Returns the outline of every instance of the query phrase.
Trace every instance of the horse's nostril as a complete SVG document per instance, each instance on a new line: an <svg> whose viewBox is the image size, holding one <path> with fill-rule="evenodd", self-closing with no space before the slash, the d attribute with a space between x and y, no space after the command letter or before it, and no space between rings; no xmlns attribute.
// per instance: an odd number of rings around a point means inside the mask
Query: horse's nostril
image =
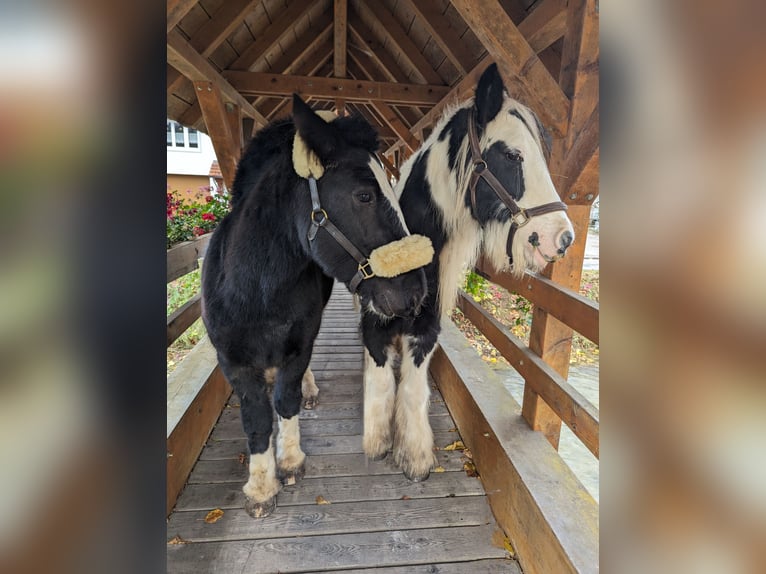
<svg viewBox="0 0 766 574"><path fill-rule="evenodd" d="M559 252L563 254L566 250L572 243L573 239L573 234L567 230L562 233L559 240L560 247Z"/></svg>

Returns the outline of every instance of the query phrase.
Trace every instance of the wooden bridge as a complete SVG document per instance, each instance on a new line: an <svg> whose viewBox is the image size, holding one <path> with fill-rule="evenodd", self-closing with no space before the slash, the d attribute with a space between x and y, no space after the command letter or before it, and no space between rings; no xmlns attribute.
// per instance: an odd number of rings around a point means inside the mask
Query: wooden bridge
<svg viewBox="0 0 766 574"><path fill-rule="evenodd" d="M288 96L295 90L315 108L361 115L377 128L382 144L380 158L391 177L430 134L444 109L471 96L481 72L496 62L513 95L537 111L554 140L549 169L578 237L565 258L541 274L515 279L479 263L476 269L497 284L528 299L535 306L529 345L519 340L470 297L462 293L458 306L525 380L523 404L519 405L448 320L429 369L435 386L431 417L441 449L460 438L471 453L480 478L466 475L464 452L439 450L441 469L422 484L409 484L389 462L367 462L361 451L361 353L355 317L344 294L336 292L324 319L313 362L321 393L317 410L303 413L302 445L308 456L307 478L279 494L277 513L260 522L245 517L241 489L247 469L240 456L246 449L228 387L209 344L199 344L168 379L168 570L172 572L352 572L375 568L377 572L517 572L537 574L598 572L598 506L556 452L562 424L566 424L597 458L599 450L598 411L567 382L572 330L598 343L598 307L578 295L591 204L598 197L599 133L598 92L598 2L585 0L167 0L167 118L210 134L223 177L230 189L243 144L264 124L289 114ZM195 268L207 241L203 238L168 251L168 282ZM168 317L168 346L200 315L198 296ZM224 513L214 522L204 520L216 507ZM516 559L510 559L504 539L508 538Z"/></svg>
<svg viewBox="0 0 766 574"><path fill-rule="evenodd" d="M376 568L373 572L429 572L430 565L438 565L438 572L506 573L521 572L503 545L504 536L493 517L480 480L465 471L473 465L461 450L438 450L438 468L427 481L412 484L390 460L368 461L362 450L362 346L358 326L359 316L346 289L336 284L315 347L311 365L321 392L317 409L301 412L301 443L307 455L305 478L279 493L277 512L266 519L254 520L245 512L242 486L247 480L247 446L240 422L236 396L230 397L193 469L168 521L168 539L178 537L186 543L168 546L168 572L302 572ZM437 447L448 447L461 438L435 384L429 413ZM207 514L218 507L224 513L214 524L204 521Z"/></svg>

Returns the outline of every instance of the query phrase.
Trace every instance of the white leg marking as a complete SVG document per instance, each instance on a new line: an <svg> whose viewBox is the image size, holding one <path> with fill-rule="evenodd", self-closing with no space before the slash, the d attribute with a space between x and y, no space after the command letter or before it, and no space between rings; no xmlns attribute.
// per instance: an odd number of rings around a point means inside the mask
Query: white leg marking
<svg viewBox="0 0 766 574"><path fill-rule="evenodd" d="M302 391L303 405L307 410L311 410L316 406L319 390L315 382L315 378L310 368L307 368L302 379Z"/></svg>
<svg viewBox="0 0 766 574"><path fill-rule="evenodd" d="M276 477L276 468L273 445L273 436L269 443L269 447L263 454L250 455L249 472L249 481L243 486L243 491L248 498L253 501L259 503L266 502L276 495L280 489L280 483Z"/></svg>
<svg viewBox="0 0 766 574"><path fill-rule="evenodd" d="M305 459L305 455L300 446L299 416L297 415L287 419L280 416L278 418L277 459L277 463L280 475L284 476L287 480L286 484L294 484L298 475L302 474Z"/></svg>
<svg viewBox="0 0 766 574"><path fill-rule="evenodd" d="M426 356L421 366L415 366L412 356L410 340L407 336L402 339L402 353L401 380L396 396L395 423L395 461L402 469L407 477L413 480L422 480L428 477L429 472L435 461L433 450L433 434L428 418L430 389L427 378L428 367L433 350Z"/></svg>
<svg viewBox="0 0 766 574"><path fill-rule="evenodd" d="M395 378L393 368L394 349L390 346L387 350L388 359L384 367L378 367L365 347L364 396L364 426L363 447L367 456L371 458L379 458L385 455L392 445L392 418L394 409L395 389Z"/></svg>

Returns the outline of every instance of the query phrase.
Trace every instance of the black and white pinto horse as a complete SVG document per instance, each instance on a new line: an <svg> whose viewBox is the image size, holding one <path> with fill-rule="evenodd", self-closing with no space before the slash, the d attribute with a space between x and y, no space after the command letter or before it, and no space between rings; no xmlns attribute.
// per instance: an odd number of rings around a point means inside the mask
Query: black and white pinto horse
<svg viewBox="0 0 766 574"><path fill-rule="evenodd" d="M426 290L423 262L384 274L385 262L372 260L383 246L397 245L393 259L401 259L401 241L416 238L408 233L392 189L374 153L378 146L377 133L362 119L344 116L329 122L313 112L297 95L293 100L293 118L272 123L258 133L239 162L232 192L232 209L213 234L204 263L202 282L203 318L225 376L241 400L241 419L250 446L249 479L244 488L247 511L256 518L273 512L281 478L289 483L303 475L305 456L300 447L298 417L302 397L310 408L319 393L309 366L313 343L319 330L322 311L329 298L334 278L344 283L359 296L363 304L388 317L413 315L418 311ZM278 416L278 439L272 440L273 416L266 380L274 383L273 404ZM305 148L304 164L315 162L320 174L303 164L300 170L295 155L299 139Z"/></svg>
<svg viewBox="0 0 766 574"><path fill-rule="evenodd" d="M392 447L395 461L411 481L426 480L434 461L432 431L428 420L429 390L426 373L440 330L440 317L452 310L465 268L473 266L482 249L496 270L509 268L518 276L526 269L537 270L562 257L574 238L572 226L552 182L546 164L547 148L544 129L533 112L509 96L494 63L481 76L473 99L447 112L423 146L403 165L396 191L409 231L430 237L436 256L425 268L428 292L418 317L392 319L380 316L369 305L363 309L362 322L365 349L363 449L369 458L383 458ZM398 388L395 381L394 365L400 355L401 364Z"/></svg>

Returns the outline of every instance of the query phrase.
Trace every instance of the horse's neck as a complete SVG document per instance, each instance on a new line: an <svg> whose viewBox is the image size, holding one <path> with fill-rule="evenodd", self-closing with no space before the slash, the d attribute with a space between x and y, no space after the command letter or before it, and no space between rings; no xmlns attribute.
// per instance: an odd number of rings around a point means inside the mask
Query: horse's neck
<svg viewBox="0 0 766 574"><path fill-rule="evenodd" d="M430 184L432 198L439 208L442 216L441 224L447 240L439 255L439 288L438 299L441 313L448 313L454 305L465 269L474 265L480 253L482 237L481 228L465 204L469 175L467 168L468 140L467 135L462 142L457 155L455 169L450 169L448 163L450 137L441 140L434 138L431 143L427 171L427 179Z"/></svg>

